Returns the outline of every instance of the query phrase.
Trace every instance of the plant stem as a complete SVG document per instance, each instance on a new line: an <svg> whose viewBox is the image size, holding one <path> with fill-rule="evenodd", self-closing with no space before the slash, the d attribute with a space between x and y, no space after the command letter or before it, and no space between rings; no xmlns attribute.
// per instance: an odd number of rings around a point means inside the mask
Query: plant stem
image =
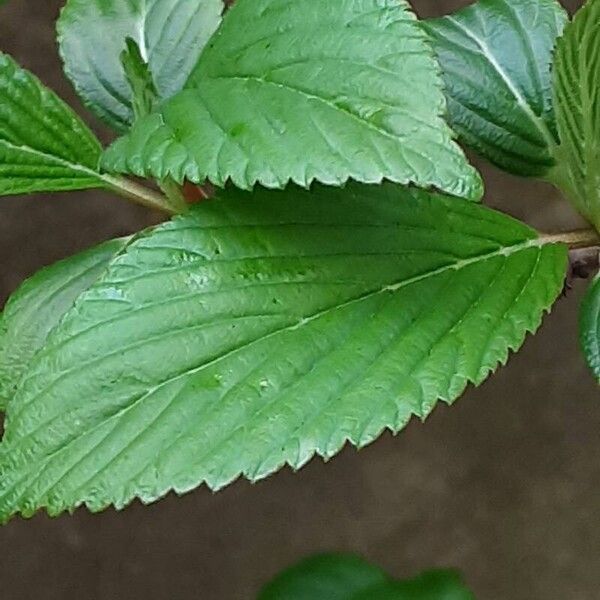
<svg viewBox="0 0 600 600"><path fill-rule="evenodd" d="M167 197L158 192L127 178L108 175L103 175L102 177L112 191L138 204L173 215L180 213L179 207L174 207Z"/></svg>
<svg viewBox="0 0 600 600"><path fill-rule="evenodd" d="M542 234L540 234L540 239L544 244L563 243L567 245L570 249L587 248L600 246L600 236L596 230L590 228L565 232Z"/></svg>

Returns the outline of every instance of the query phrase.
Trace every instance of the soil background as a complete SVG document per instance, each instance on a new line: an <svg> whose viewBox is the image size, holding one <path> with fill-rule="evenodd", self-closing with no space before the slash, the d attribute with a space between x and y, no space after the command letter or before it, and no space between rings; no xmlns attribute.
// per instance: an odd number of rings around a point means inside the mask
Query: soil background
<svg viewBox="0 0 600 600"><path fill-rule="evenodd" d="M280 569L310 553L332 550L355 551L384 566L396 576L408 576L432 566L461 568L479 600L598 600L600 593L600 396L578 353L576 337L577 310L585 284L580 284L555 307L538 336L528 339L524 350L482 388L470 391L451 408L439 406L425 425L415 421L396 439L388 435L360 453L349 448L327 465L315 460L297 476L286 470L255 486L240 481L216 495L203 488L180 499L171 497L147 509L136 505L121 513L109 511L95 517L83 511L54 520L41 515L28 522L16 520L0 530L0 597L4 600L199 600L252 600L260 585ZM154 221L156 216L100 192L0 199L0 302L36 269L100 241L134 231ZM0 10L0 49L9 53L80 109L70 86L62 74L52 30L62 0L11 0ZM504 175L479 161L487 182L487 202L542 228L570 227L578 220L552 188ZM422 16L442 14L465 4L458 1L416 0L415 7ZM88 121L108 140L107 134L87 115Z"/></svg>

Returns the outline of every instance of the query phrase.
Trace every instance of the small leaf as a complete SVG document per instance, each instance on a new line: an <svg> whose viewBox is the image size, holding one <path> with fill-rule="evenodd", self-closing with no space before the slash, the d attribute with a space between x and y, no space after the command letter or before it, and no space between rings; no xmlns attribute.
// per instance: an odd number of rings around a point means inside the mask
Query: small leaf
<svg viewBox="0 0 600 600"><path fill-rule="evenodd" d="M247 193L226 192L227 200L213 200L131 242L112 262L103 278L83 293L34 359L8 409L5 438L0 448L0 519L46 507L53 514L84 504L97 511L112 503L121 508L137 496L150 503L173 489L182 494L203 482L218 490L242 474L256 481L288 464L299 469L316 454L329 459L349 441L359 448L373 441L387 428L397 433L415 415L424 419L440 399L451 404L470 383L480 384L535 329L563 287L568 251L561 245L549 245L528 227L474 203L386 185Z"/></svg>
<svg viewBox="0 0 600 600"><path fill-rule="evenodd" d="M580 339L583 352L587 362L594 375L600 384L600 276L597 276L587 292L580 310Z"/></svg>
<svg viewBox="0 0 600 600"><path fill-rule="evenodd" d="M338 186L350 178L374 184L385 178L404 184L412 182L421 187L435 187L458 196L480 199L483 183L452 139L452 133L442 118L446 110L438 69L424 33L404 0L237 0L203 53L183 91L162 106L159 112L139 121L128 136L116 142L105 156L104 165L112 171L201 183L207 179L221 187L230 179L237 187L248 189L257 183L280 189L290 180L306 187L314 180Z"/></svg>
<svg viewBox="0 0 600 600"><path fill-rule="evenodd" d="M7 55L0 53L0 195L11 195L45 191L62 191L101 187L105 185L97 170L101 146L89 129L70 108L32 74L21 68Z"/></svg>
<svg viewBox="0 0 600 600"><path fill-rule="evenodd" d="M155 108L159 98L158 92L148 65L143 59L140 48L133 38L126 38L126 48L121 55L121 62L132 93L132 109L135 120L143 116L150 114Z"/></svg>
<svg viewBox="0 0 600 600"><path fill-rule="evenodd" d="M128 37L133 38L141 50L142 57L148 62L161 98L169 98L181 89L197 61L204 46L220 23L223 6L223 0L68 0L58 23L58 34L61 53L65 64L65 71L86 105L101 119L118 131L126 131L133 121L132 96L120 59Z"/></svg>
<svg viewBox="0 0 600 600"><path fill-rule="evenodd" d="M552 181L562 189L583 216L600 230L600 34L600 0L590 0L578 12L558 43L554 68L554 87L557 121L561 144L558 151L559 165L552 174Z"/></svg>
<svg viewBox="0 0 600 600"><path fill-rule="evenodd" d="M16 387L37 351L43 346L49 333L73 305L78 296L92 285L101 275L114 255L123 248L127 240L121 239L108 242L55 264L40 271L21 285L17 291L13 294L0 317L0 409L5 409Z"/></svg>
<svg viewBox="0 0 600 600"><path fill-rule="evenodd" d="M451 125L463 141L500 167L518 175L543 177L555 164L554 152L558 141L552 102L551 64L553 48L568 19L567 13L556 0L480 0L453 15L422 22L431 37L443 70Z"/></svg>
<svg viewBox="0 0 600 600"><path fill-rule="evenodd" d="M328 554L309 558L285 571L263 589L257 600L474 600L473 596L467 589L458 574L453 571L428 571L413 579L404 581L395 581L378 568L357 557L350 555Z"/></svg>

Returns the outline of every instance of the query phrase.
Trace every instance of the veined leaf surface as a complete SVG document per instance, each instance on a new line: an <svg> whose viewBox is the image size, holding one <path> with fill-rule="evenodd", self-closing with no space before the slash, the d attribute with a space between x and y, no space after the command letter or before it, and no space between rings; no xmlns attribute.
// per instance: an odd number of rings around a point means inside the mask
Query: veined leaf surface
<svg viewBox="0 0 600 600"><path fill-rule="evenodd" d="M558 150L559 164L552 174L552 179L566 194L581 214L599 229L600 225L600 34L600 0L589 0L565 29L564 35L558 42L554 66L554 90L557 120L561 145Z"/></svg>
<svg viewBox="0 0 600 600"><path fill-rule="evenodd" d="M73 256L41 270L23 283L11 297L0 317L0 409L5 409L30 361L37 352L44 344L48 335L74 303L80 294L86 290L99 278L111 260L126 244L127 239L117 239L105 243Z"/></svg>
<svg viewBox="0 0 600 600"><path fill-rule="evenodd" d="M217 490L242 475L257 481L287 464L298 469L314 456L333 457L348 440L359 448L373 441L387 428L397 433L415 415L424 419L440 399L451 404L471 382L478 385L523 342L527 332L534 331L561 290L566 269L566 247L547 244L525 225L471 202L385 185L246 193L226 192L227 198L209 202L135 240L113 260L104 277L81 296L34 359L8 409L4 442L0 447L0 517L5 520L18 511L28 516L43 506L53 515L85 503L92 510L125 505L137 496L149 503L173 489L183 494L203 482Z"/></svg>
<svg viewBox="0 0 600 600"><path fill-rule="evenodd" d="M163 105L157 113L137 122L130 134L115 143L103 157L107 170L203 183L206 179L221 187L230 179L237 187L247 189L257 183L280 189L290 180L305 187L314 180L337 186L350 178L371 184L385 179L439 189L458 196L479 199L482 193L482 181L452 139L452 132L443 120L446 107L439 70L425 35L405 0L237 0L205 49L184 90Z"/></svg>
<svg viewBox="0 0 600 600"><path fill-rule="evenodd" d="M125 49L127 36L134 39L141 49L143 58L148 61L158 91L162 98L169 98L181 89L197 61L204 46L220 22L224 3L220 0L68 0L58 23L58 36L66 73L85 103L96 115L118 131L126 131L133 121L132 93L120 61L121 52Z"/></svg>
<svg viewBox="0 0 600 600"><path fill-rule="evenodd" d="M502 168L515 174L529 176L544 176L555 164L555 151L558 139L552 103L551 65L554 46L568 19L567 13L557 0L480 0L452 15L422 22L431 37L443 71L451 125L465 143Z"/></svg>
<svg viewBox="0 0 600 600"><path fill-rule="evenodd" d="M97 171L101 150L99 142L77 115L59 98L33 75L20 67L6 54L0 53L0 195L12 195L45 191L62 191L101 187L106 185Z"/></svg>

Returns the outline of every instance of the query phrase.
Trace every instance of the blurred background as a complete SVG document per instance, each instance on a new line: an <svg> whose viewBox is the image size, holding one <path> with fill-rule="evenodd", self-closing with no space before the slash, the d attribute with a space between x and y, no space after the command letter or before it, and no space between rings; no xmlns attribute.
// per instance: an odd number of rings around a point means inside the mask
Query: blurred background
<svg viewBox="0 0 600 600"><path fill-rule="evenodd" d="M396 439L388 435L359 453L349 448L327 466L316 459L297 476L286 470L255 486L241 481L215 495L203 488L180 499L171 497L149 508L134 505L120 514L110 511L94 517L83 511L54 520L41 515L28 522L16 520L0 530L0 597L4 600L123 600L252 600L260 586L280 569L310 553L332 550L359 552L401 578L433 566L460 568L479 600L598 600L600 585L600 408L598 390L578 353L576 337L577 310L585 284L579 282L548 318L538 336L529 339L523 351L483 387L470 391L451 408L439 406L425 425L415 421ZM137 230L155 221L156 216L103 193L84 193L0 199L0 303L24 279L39 268L100 241ZM54 23L63 0L11 0L0 12L0 46L80 110L72 89L61 72L54 36ZM487 181L487 202L546 230L577 226L577 218L551 187L506 176L486 164L477 162ZM420 16L440 15L467 3L458 0L414 0ZM86 118L106 140L111 139L87 113ZM571 11L580 3L568 2Z"/></svg>

